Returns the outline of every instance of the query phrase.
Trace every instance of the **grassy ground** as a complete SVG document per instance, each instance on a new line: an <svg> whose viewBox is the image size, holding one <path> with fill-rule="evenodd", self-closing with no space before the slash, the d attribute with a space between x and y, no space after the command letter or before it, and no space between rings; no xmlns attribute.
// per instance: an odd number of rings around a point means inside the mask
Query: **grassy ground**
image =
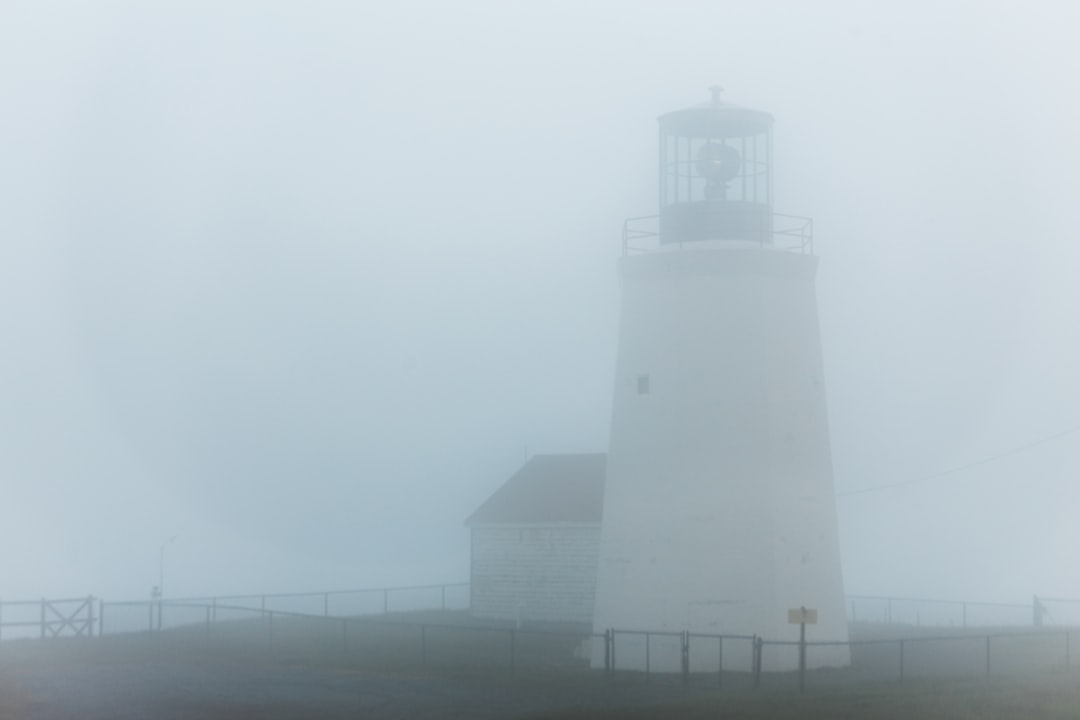
<svg viewBox="0 0 1080 720"><path fill-rule="evenodd" d="M365 671L386 677L422 677L470 690L478 698L494 692L517 698L549 692L576 700L590 696L633 705L600 709L608 700L590 703L593 709L564 711L535 717L553 720L744 718L748 720L827 718L834 720L958 720L1019 718L1080 719L1080 674L1065 669L1069 659L1067 638L1062 633L993 637L991 675L987 677L985 630L958 633L896 626L860 626L855 637L889 641L857 648L851 669L814 671L807 675L807 694L799 695L795 673L765 673L759 690L750 689L751 676L744 670L725 668L723 690L715 690L716 673L702 670L690 676L691 689L681 688L679 675L620 671L611 685L600 672L589 672L580 651L584 634L580 628L560 628L562 635L538 634L525 627L511 634L509 624L478 621L453 610L352 619L279 617L224 621L150 633L39 641L14 641L0 649L0 720L27 717L27 700L6 679L6 672L27 665L56 670L102 663L131 667L150 660L181 660L198 664L228 662L250 668L300 665L348 672ZM898 639L909 638L901 657Z"/></svg>
<svg viewBox="0 0 1080 720"><path fill-rule="evenodd" d="M441 617L425 617L428 662L421 663L416 625L352 624L343 639L341 625L333 621L275 620L272 644L269 625L261 621L222 623L208 633L202 628L179 629L162 633L46 641L15 641L0 648L0 720L31 717L32 703L7 681L8 673L36 667L62 675L65 669L106 664L127 669L160 659L245 668L245 672L298 664L345 670L378 668L377 686L396 683L399 678L428 678L438 687L452 687L480 702L494 694L503 695L508 707L516 707L517 699L548 694L571 698L592 698L590 709L568 710L533 716L534 720L697 720L725 718L752 720L929 720L1080 719L1080 673L1066 670L1056 655L1058 647L1050 646L1053 664L1041 663L1022 677L999 671L989 678L983 676L935 678L908 676L902 684L896 675L869 680L854 669L808 673L808 691L801 695L794 690L797 675L786 673L764 675L761 689L751 690L748 673L725 674L724 690L713 690L714 674L691 678L691 689L680 688L677 675L654 675L647 686L643 673L620 673L612 684L600 673L585 671L579 658L572 656L577 639L516 636L517 675L509 673L506 632L470 632L436 627ZM983 645L976 645L975 669L983 673ZM283 709L264 707L250 717L270 717ZM964 656L951 669L967 669ZM909 650L909 662L925 660ZM286 717L305 717L301 709ZM476 657L487 657L485 664L476 664ZM189 716L205 716L205 708ZM515 717L519 711L495 717ZM245 717L235 712L221 717ZM933 653L948 655L939 647Z"/></svg>
<svg viewBox="0 0 1080 720"><path fill-rule="evenodd" d="M1050 678L975 680L943 680L840 688L807 692L804 696L792 692L736 691L695 698L686 702L634 708L617 708L606 710L573 710L535 716L532 720L697 720L724 718L744 720L1015 720L1075 720L1080 717L1080 676L1062 673Z"/></svg>
<svg viewBox="0 0 1080 720"><path fill-rule="evenodd" d="M5 683L0 683L0 720L19 720L27 715L25 710L26 704L26 700L19 694Z"/></svg>
<svg viewBox="0 0 1080 720"><path fill-rule="evenodd" d="M588 664L579 650L588 631L578 627L545 626L541 633L530 627L515 628L511 623L473 619L467 611L437 610L350 618L293 616L286 614L202 623L151 633L115 634L93 640L118 649L143 644L148 652L160 647L168 651L191 651L240 657L272 658L278 661L379 670L418 670L448 668L461 672L472 670L479 672L522 670L585 670Z"/></svg>

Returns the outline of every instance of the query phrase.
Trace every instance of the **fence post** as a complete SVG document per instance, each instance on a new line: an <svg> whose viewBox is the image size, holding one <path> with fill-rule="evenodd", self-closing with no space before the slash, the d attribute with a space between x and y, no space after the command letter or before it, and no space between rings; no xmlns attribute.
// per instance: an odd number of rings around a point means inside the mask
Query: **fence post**
<svg viewBox="0 0 1080 720"><path fill-rule="evenodd" d="M645 632L645 639L646 644L645 651L645 656L646 662L645 675L646 683L648 683L650 679L651 666L650 661L651 636L649 632Z"/></svg>
<svg viewBox="0 0 1080 720"><path fill-rule="evenodd" d="M799 689L800 693L805 691L806 650L805 621L800 623L799 658ZM805 606L802 609L805 618Z"/></svg>
<svg viewBox="0 0 1080 720"><path fill-rule="evenodd" d="M763 640L756 635L752 637L752 645L753 649L752 658L753 687L756 689L760 687L760 681L762 665L762 658Z"/></svg>
<svg viewBox="0 0 1080 720"><path fill-rule="evenodd" d="M610 650L612 677L617 669L616 658L616 641L615 636L616 634L614 628L610 628L610 632L611 652Z"/></svg>
<svg viewBox="0 0 1080 720"><path fill-rule="evenodd" d="M420 628L421 663L421 667L426 667L427 663L426 640L426 625L421 623Z"/></svg>
<svg viewBox="0 0 1080 720"><path fill-rule="evenodd" d="M722 634L718 639L718 687L723 687L723 646L724 638Z"/></svg>
<svg viewBox="0 0 1080 720"><path fill-rule="evenodd" d="M611 669L611 644L610 629L605 629L604 634L604 665L605 673L610 679ZM1066 638L1066 642L1068 643L1068 638Z"/></svg>
<svg viewBox="0 0 1080 720"><path fill-rule="evenodd" d="M900 682L903 683L905 676L905 643L904 639L899 639L899 668Z"/></svg>
<svg viewBox="0 0 1080 720"><path fill-rule="evenodd" d="M1067 669L1071 667L1071 656L1070 639L1071 633L1068 631L1065 632L1066 665Z"/></svg>
<svg viewBox="0 0 1080 720"><path fill-rule="evenodd" d="M682 681L683 686L688 686L689 666L689 631L683 631L681 638L682 643L681 654L681 659Z"/></svg>
<svg viewBox="0 0 1080 720"><path fill-rule="evenodd" d="M104 599L99 599L99 603L98 622L99 628L98 633L99 637L103 637L104 635L105 602Z"/></svg>
<svg viewBox="0 0 1080 720"><path fill-rule="evenodd" d="M87 597L86 605L87 609L87 636L91 638L94 636L94 599L92 595Z"/></svg>
<svg viewBox="0 0 1080 720"><path fill-rule="evenodd" d="M511 674L516 674L516 630L512 627L510 630L510 668Z"/></svg>

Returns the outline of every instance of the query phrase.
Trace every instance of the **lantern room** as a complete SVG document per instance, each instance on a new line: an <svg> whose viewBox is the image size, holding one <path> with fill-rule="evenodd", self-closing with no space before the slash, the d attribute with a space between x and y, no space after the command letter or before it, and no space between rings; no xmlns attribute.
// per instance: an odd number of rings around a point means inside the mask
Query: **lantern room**
<svg viewBox="0 0 1080 720"><path fill-rule="evenodd" d="M669 113L659 117L659 172L660 242L666 244L702 241L745 241L768 245L772 239L772 116L768 113L732 105L720 99L721 88L712 88L712 101L706 104Z"/></svg>

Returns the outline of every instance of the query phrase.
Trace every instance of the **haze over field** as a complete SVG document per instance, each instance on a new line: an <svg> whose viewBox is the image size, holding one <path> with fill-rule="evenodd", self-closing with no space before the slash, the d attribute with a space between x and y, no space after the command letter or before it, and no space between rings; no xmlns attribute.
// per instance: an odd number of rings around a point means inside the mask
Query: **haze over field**
<svg viewBox="0 0 1080 720"><path fill-rule="evenodd" d="M156 582L164 541L167 595L322 589L467 580L469 540L461 522L533 452L603 451L607 442L618 301L615 267L624 217L656 213L656 115L707 99L706 87L721 83L729 100L775 114L776 211L812 216L845 579L848 591L1025 602L1033 593L1079 597L1080 497L1080 244L1075 207L1080 188L1080 101L1071 88L1080 63L1074 37L1080 11L1065 3L695 2L133 2L7 2L0 11L0 462L5 512L0 528L0 598L85 594L144 597ZM890 489L846 495L852 491L915 480L1002 454L1000 460Z"/></svg>

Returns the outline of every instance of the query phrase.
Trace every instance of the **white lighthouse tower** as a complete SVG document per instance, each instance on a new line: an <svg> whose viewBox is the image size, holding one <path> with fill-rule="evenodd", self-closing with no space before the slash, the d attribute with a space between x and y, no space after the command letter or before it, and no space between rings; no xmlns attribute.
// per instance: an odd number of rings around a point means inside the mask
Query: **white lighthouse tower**
<svg viewBox="0 0 1080 720"><path fill-rule="evenodd" d="M772 116L722 102L716 89L710 103L660 116L659 217L628 221L619 268L622 298L610 444L606 474L594 620L596 634L609 630L755 636L769 640L798 641L799 626L789 624L789 609L803 607L817 610L817 624L806 627L808 641L848 640L833 489L824 379L815 294L816 257L812 253L810 220L772 213ZM619 668L650 663L653 670L678 670L678 648L653 636L650 648L633 648L629 631L617 650ZM847 646L812 647L806 658L809 667L848 664ZM795 668L798 660L794 647L765 646L764 671ZM731 641L725 648L725 667L748 667L752 643Z"/></svg>

